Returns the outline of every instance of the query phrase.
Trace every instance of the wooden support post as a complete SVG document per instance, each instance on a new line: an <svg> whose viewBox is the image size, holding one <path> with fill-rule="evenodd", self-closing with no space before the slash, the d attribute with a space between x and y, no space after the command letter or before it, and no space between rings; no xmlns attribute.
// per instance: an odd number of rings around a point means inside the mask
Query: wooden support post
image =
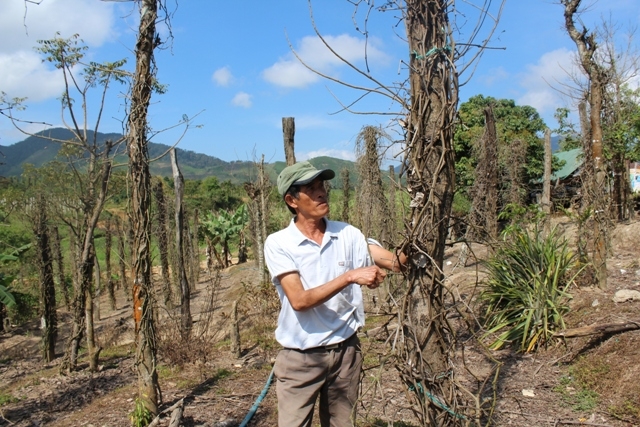
<svg viewBox="0 0 640 427"><path fill-rule="evenodd" d="M283 117L282 120L283 132L284 146L286 162L287 166L290 166L296 163L294 147L295 123L294 117Z"/></svg>
<svg viewBox="0 0 640 427"><path fill-rule="evenodd" d="M232 307L232 322L233 320L231 331L231 350L235 357L238 358L241 356L241 349L240 338L238 317L237 308L237 301L234 301Z"/></svg>

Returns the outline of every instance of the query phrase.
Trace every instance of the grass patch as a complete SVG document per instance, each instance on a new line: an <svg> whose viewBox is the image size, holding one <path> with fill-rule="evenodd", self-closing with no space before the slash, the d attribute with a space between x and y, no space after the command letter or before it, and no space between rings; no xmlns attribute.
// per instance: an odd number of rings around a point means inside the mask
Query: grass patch
<svg viewBox="0 0 640 427"><path fill-rule="evenodd" d="M233 375L233 372L224 368L219 368L221 369L218 369L214 375L213 374L212 380L216 381L216 382L222 379L229 377Z"/></svg>
<svg viewBox="0 0 640 427"><path fill-rule="evenodd" d="M192 378L188 378L177 381L176 386L178 389L185 390L190 389L196 387L199 383L198 379Z"/></svg>
<svg viewBox="0 0 640 427"><path fill-rule="evenodd" d="M101 351L100 355L102 360L108 360L117 358L121 358L131 356L134 352L134 348L133 344L122 344L124 345L115 346L106 348Z"/></svg>
<svg viewBox="0 0 640 427"><path fill-rule="evenodd" d="M608 408L608 413L615 417L624 421L628 421L628 418L640 419L640 403L632 401L628 399L619 405L613 405Z"/></svg>
<svg viewBox="0 0 640 427"><path fill-rule="evenodd" d="M596 391L597 392L601 392L600 388L600 384L602 384L602 377L608 375L610 371L610 365L601 360L593 358L582 358L571 368L571 373L575 378L576 381L582 388Z"/></svg>
<svg viewBox="0 0 640 427"><path fill-rule="evenodd" d="M5 405L7 404L14 403L19 401L19 399L10 394L2 393L0 393L0 407Z"/></svg>
<svg viewBox="0 0 640 427"><path fill-rule="evenodd" d="M156 368L158 375L159 379L168 380L166 379L171 379L176 373L181 371L181 369L175 367L164 365L158 365Z"/></svg>
<svg viewBox="0 0 640 427"><path fill-rule="evenodd" d="M553 388L553 391L559 394L564 405L569 407L576 412L584 412L592 410L597 406L598 400L598 395L595 391L584 389L577 384L574 377L570 376L560 377L560 384Z"/></svg>

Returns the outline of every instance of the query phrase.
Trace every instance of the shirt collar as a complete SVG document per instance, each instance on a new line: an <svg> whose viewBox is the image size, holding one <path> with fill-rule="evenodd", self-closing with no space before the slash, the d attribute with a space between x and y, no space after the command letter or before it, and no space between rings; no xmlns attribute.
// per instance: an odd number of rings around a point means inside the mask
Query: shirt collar
<svg viewBox="0 0 640 427"><path fill-rule="evenodd" d="M296 217L292 218L288 227L287 227L291 240L295 242L297 246L300 245L309 239L299 230L295 224L295 218ZM334 239L332 238L337 238L339 234L339 230L335 223L325 218L322 219L325 221L326 226L325 233L324 242L328 242L327 238Z"/></svg>

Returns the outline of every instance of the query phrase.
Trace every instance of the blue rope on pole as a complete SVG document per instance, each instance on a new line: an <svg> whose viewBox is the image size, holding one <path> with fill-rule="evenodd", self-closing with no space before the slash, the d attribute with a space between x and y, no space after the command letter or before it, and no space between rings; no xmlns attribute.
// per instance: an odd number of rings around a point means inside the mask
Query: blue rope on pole
<svg viewBox="0 0 640 427"><path fill-rule="evenodd" d="M260 404L266 395L271 384L274 374L274 368L273 368L262 391L239 426L240 427L246 427L253 416L256 412Z"/></svg>
<svg viewBox="0 0 640 427"><path fill-rule="evenodd" d="M461 414L455 412L440 401L438 397L425 390L420 382L417 382L417 388L426 396L437 406L459 419L467 419L467 417ZM417 389L413 385L409 385L409 391L414 391Z"/></svg>

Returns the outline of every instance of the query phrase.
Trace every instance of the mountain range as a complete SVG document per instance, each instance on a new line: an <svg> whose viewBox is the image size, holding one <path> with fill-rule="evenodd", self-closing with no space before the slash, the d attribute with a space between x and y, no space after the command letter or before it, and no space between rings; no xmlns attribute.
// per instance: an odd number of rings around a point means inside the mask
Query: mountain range
<svg viewBox="0 0 640 427"><path fill-rule="evenodd" d="M42 166L56 159L64 161L64 157L58 156L62 144L51 139L66 141L73 139L73 135L69 130L61 128L53 128L41 132L22 141L6 146L0 146L0 177L16 177L21 175L24 164L31 164L37 167ZM185 179L202 179L213 175L220 181L229 181L234 184L241 184L255 179L257 175L256 165L250 161L239 161L227 162L215 157L187 150L176 148L176 152L179 166ZM155 176L172 176L172 170L170 158L168 151L171 147L167 145L150 142L148 146L149 157L151 161L150 168L151 174ZM329 168L336 171L336 177L332 182L335 188L341 187L340 173L344 168L348 169L353 180L356 176L355 162L323 156L308 160L317 168ZM280 161L264 165L265 169L272 182L275 182L277 175L285 166L285 162ZM122 143L115 151L115 164L127 165L126 145ZM96 141L101 144L108 140L117 141L123 138L121 134L113 133L103 133L97 132ZM93 131L88 131L88 139L92 140L94 135Z"/></svg>

